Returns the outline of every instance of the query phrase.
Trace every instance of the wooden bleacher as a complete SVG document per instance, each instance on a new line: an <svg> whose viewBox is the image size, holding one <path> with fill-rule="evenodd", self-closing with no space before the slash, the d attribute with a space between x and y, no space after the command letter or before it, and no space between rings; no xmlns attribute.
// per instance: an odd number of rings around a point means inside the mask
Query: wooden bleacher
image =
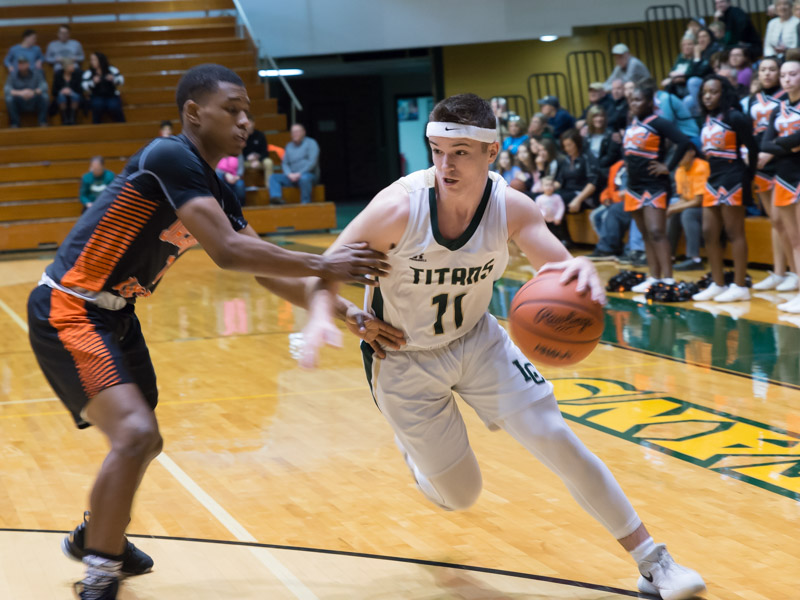
<svg viewBox="0 0 800 600"><path fill-rule="evenodd" d="M185 70L199 63L216 62L235 69L247 86L258 128L267 133L270 143L284 147L289 141L286 116L277 113L277 102L269 98L257 72L257 56L252 41L237 34L235 16L186 17L180 13L206 11L234 11L232 0L140 0L132 1L31 5L23 3L0 8L0 19L52 19L54 23L34 25L42 51L55 36L59 24L77 16L94 16L105 20L89 22L71 22L72 37L81 42L87 55L94 51L104 52L126 79L121 90L126 123L91 124L90 116L79 115L77 126L60 126L60 116L51 117L49 128L25 127L36 123L27 114L22 129L7 129L8 119L4 103L0 111L0 251L34 249L61 243L81 213L78 193L80 178L88 169L88 160L97 154L106 157L106 167L118 174L129 157L157 135L160 121L171 119L176 134L180 132L174 89ZM312 205L294 205L291 189L285 206L269 206L266 189L249 193L245 216L259 233L335 228L335 205L324 201L324 187L318 185ZM5 49L19 42L24 25L0 27L0 47ZM174 18L118 20L118 16L135 14L175 14ZM45 66L45 77L52 83L52 70Z"/></svg>

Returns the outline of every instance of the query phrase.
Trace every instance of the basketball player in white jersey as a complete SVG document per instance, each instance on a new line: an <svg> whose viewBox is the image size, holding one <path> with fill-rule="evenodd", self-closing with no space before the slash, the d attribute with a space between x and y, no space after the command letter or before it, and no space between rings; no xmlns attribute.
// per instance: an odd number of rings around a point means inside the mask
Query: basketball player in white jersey
<svg viewBox="0 0 800 600"><path fill-rule="evenodd" d="M406 345L385 348L385 358L377 361L374 348L362 343L370 385L378 407L393 428L399 445L422 493L445 510L467 509L477 500L482 486L481 474L452 392L457 392L491 429L503 428L562 479L577 502L594 517L631 553L639 568L638 590L672 600L691 598L705 590L703 579L694 571L676 564L663 545L656 545L607 467L583 445L562 419L551 384L538 373L487 310L494 281L502 276L507 262L509 239L515 242L535 268L563 269L562 283L577 277L579 290L588 289L594 301L605 303L604 289L590 260L572 257L547 228L542 215L531 199L507 186L503 178L488 170L498 153L495 117L488 102L468 93L439 102L431 114L427 130L435 167L404 177L382 191L342 233L333 246L362 241L388 255L392 271L368 297L375 316L404 331ZM312 300L307 345L322 342L330 322L323 310L319 319L313 313L329 299L330 285L318 283L319 292Z"/></svg>

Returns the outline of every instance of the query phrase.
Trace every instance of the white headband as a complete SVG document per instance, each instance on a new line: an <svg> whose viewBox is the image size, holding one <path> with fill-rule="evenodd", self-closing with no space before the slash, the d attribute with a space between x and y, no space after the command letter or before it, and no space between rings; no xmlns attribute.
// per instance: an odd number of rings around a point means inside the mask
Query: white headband
<svg viewBox="0 0 800 600"><path fill-rule="evenodd" d="M445 122L428 122L426 130L426 136L430 138L431 136L454 138L467 138L486 143L492 143L497 141L497 133L496 129L481 128L474 126Z"/></svg>

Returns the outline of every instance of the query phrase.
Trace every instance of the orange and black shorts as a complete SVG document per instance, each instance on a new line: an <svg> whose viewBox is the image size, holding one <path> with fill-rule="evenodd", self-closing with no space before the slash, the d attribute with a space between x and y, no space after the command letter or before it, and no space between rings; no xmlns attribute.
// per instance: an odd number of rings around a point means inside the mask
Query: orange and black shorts
<svg viewBox="0 0 800 600"><path fill-rule="evenodd" d="M781 178L776 176L775 183L775 189L773 197L773 206L788 206L798 202L800 191L797 187L790 184Z"/></svg>
<svg viewBox="0 0 800 600"><path fill-rule="evenodd" d="M702 207L731 206L742 206L743 202L743 189L741 184L734 185L731 190L727 190L724 186L714 187L707 183L704 193Z"/></svg>
<svg viewBox="0 0 800 600"><path fill-rule="evenodd" d="M625 190L624 203L624 208L626 212L631 212L639 210L647 206L650 206L661 209L666 209L667 205L667 191L662 189L657 191L652 192L648 190L638 193L630 188Z"/></svg>
<svg viewBox="0 0 800 600"><path fill-rule="evenodd" d="M56 394L70 412L78 428L90 426L81 414L89 401L100 392L112 386L129 383L136 384L153 410L157 406L158 396L155 372L132 303L117 311L102 309L69 294L41 285L33 290L28 301L28 318L30 342L41 369Z"/></svg>

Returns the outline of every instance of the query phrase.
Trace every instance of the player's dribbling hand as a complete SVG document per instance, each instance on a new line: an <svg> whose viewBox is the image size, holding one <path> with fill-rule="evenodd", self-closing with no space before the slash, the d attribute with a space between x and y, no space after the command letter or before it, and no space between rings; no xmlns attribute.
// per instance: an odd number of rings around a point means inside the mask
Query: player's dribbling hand
<svg viewBox="0 0 800 600"><path fill-rule="evenodd" d="M367 277L369 275L373 277L384 277L389 274L390 268L385 254L369 248L365 241L341 246L323 256L323 262L320 277L326 280L352 282L373 286L377 286L378 282Z"/></svg>
<svg viewBox="0 0 800 600"><path fill-rule="evenodd" d="M387 357L384 348L397 350L406 343L403 332L384 322L373 315L352 305L348 310L345 319L345 324L352 333L366 342L372 347L377 357L381 359Z"/></svg>
<svg viewBox="0 0 800 600"><path fill-rule="evenodd" d="M553 263L548 263L542 266L539 272L554 270L564 270L559 280L561 284L565 284L577 278L576 290L580 293L588 289L591 296L592 300L604 306L606 301L605 290L601 282L594 264L588 259L584 257L577 257L569 260Z"/></svg>

